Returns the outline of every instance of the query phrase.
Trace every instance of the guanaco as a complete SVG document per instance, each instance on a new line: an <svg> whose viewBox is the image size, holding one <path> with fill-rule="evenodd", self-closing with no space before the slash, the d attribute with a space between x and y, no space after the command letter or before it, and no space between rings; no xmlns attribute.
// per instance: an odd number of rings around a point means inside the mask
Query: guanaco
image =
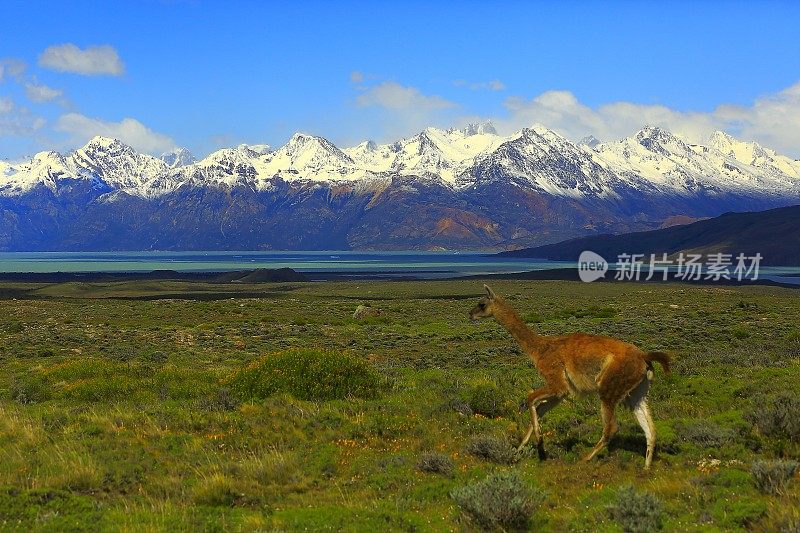
<svg viewBox="0 0 800 533"><path fill-rule="evenodd" d="M630 408L645 434L647 443L645 469L650 469L655 446L656 433L646 398L653 378L653 361L660 362L665 372L669 372L670 357L664 352L644 352L632 344L610 337L578 333L561 336L542 336L531 330L508 303L484 284L486 295L469 313L473 321L482 318L492 317L509 332L529 357L545 381L545 386L527 393L527 405L531 414L531 423L517 450L522 450L534 434L539 458L546 458L539 420L568 396L587 393L598 393L601 401L601 415L603 423L603 433L599 441L583 460L588 461L595 457L609 442L618 429L615 412L617 406L622 400Z"/></svg>

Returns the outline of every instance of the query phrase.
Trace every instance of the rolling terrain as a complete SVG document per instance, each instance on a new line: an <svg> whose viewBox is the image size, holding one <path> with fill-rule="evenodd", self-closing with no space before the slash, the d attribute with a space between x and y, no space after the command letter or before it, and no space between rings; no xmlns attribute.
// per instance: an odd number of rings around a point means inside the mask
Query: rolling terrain
<svg viewBox="0 0 800 533"><path fill-rule="evenodd" d="M484 291L479 281L237 284L148 280L119 283L2 283L1 289L38 293L35 300L0 299L0 510L0 530L100 531L269 530L425 531L478 530L493 524L506 530L581 531L665 530L670 531L794 531L800 523L800 482L790 468L800 457L796 389L800 376L800 304L794 290L771 287L704 287L670 284L492 281L530 326L549 336L579 331L616 336L648 350L669 350L675 359L671 376L657 370L650 402L659 437L652 472L642 472L645 439L631 414L620 409L620 431L596 460L583 464L578 459L597 442L601 429L597 400L578 398L562 404L541 420L549 459L539 462L535 452L512 455L529 419L517 405L542 379L505 331L492 321L470 323L467 313ZM489 479L521 499L481 497L474 485ZM358 320L351 317L359 303L383 310L381 316ZM183 298L202 293L210 296L203 301Z"/></svg>

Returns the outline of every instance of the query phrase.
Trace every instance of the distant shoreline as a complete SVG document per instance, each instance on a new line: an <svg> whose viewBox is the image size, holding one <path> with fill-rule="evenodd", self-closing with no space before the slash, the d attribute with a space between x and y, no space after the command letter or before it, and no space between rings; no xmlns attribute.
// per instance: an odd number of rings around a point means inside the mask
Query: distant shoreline
<svg viewBox="0 0 800 533"><path fill-rule="evenodd" d="M33 283L106 283L136 281L177 281L228 284L274 283L282 282L362 281L414 281L493 280L580 281L577 268L558 268L506 273L466 275L455 272L450 273L436 270L396 271L318 271L300 272L290 268L268 269L259 269L231 271L185 272L170 270L156 270L149 272L12 272L0 273L0 282ZM800 283L786 283L762 277L754 281L721 280L717 281L704 280L688 281L671 278L666 283L686 283L694 285L741 286L761 285L800 288ZM616 283L610 271L606 278L595 283ZM786 273L779 277L799 278L800 274ZM665 283L661 280L646 281L642 279L637 283ZM434 273L435 277L425 276Z"/></svg>

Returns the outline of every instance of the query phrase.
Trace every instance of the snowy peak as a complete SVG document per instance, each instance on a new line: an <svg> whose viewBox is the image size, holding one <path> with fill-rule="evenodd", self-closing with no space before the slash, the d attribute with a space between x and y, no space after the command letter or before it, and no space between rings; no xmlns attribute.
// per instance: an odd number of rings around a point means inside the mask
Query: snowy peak
<svg viewBox="0 0 800 533"><path fill-rule="evenodd" d="M83 147L72 153L67 159L67 167L77 177L99 180L114 188L119 189L130 194L148 197L157 196L173 188L160 177L169 169L165 162L150 155L137 153L133 148L117 139L102 137L94 137Z"/></svg>
<svg viewBox="0 0 800 533"><path fill-rule="evenodd" d="M690 147L669 131L656 126L646 126L633 137L637 142L648 150L667 156L672 153L685 153L690 151Z"/></svg>
<svg viewBox="0 0 800 533"><path fill-rule="evenodd" d="M482 123L472 123L458 130L465 136L480 135L498 135L496 130L494 126L491 121L487 121Z"/></svg>
<svg viewBox="0 0 800 533"><path fill-rule="evenodd" d="M361 143L352 148L356 152L370 153L374 152L378 149L378 145L372 140L368 140ZM347 152L347 150L344 151Z"/></svg>
<svg viewBox="0 0 800 533"><path fill-rule="evenodd" d="M592 134L581 139L578 143L578 145L587 147L593 149L602 142L594 136Z"/></svg>
<svg viewBox="0 0 800 533"><path fill-rule="evenodd" d="M342 164L353 164L352 159L329 141L321 137L302 133L295 133L291 138L288 143L275 152L277 157L288 157L292 162L292 166L299 167L304 167L308 165L319 164L336 161Z"/></svg>
<svg viewBox="0 0 800 533"><path fill-rule="evenodd" d="M14 195L24 193L40 184L51 189L55 188L57 180L70 175L65 157L54 151L36 153L29 162L16 165L6 165L0 176L0 195Z"/></svg>
<svg viewBox="0 0 800 533"><path fill-rule="evenodd" d="M200 161L175 169L174 179L179 185L188 184L199 187L224 185L228 187L238 185L251 186L258 174L254 165L256 153L243 144L236 148L227 148L215 151Z"/></svg>
<svg viewBox="0 0 800 533"><path fill-rule="evenodd" d="M722 131L715 131L709 138L707 143L709 147L719 152L728 158L741 164L772 173L777 173L789 175L800 175L800 166L797 161L781 155L770 149L766 148L755 142L740 141Z"/></svg>
<svg viewBox="0 0 800 533"><path fill-rule="evenodd" d="M430 127L413 136L388 144L382 145L366 142L345 150L358 166L374 173L388 173L407 176L417 176L439 179L447 183L455 184L458 176L475 163L479 156L492 151L509 138L499 136L490 122L478 124L470 124L463 128L442 129Z"/></svg>
<svg viewBox="0 0 800 533"><path fill-rule="evenodd" d="M150 156L142 154L137 154L133 148L117 139L97 136L89 141L84 147L78 149L69 156L75 161L82 163L88 166L95 166L100 169L113 161L126 160L131 160L139 158L143 158L156 159Z"/></svg>
<svg viewBox="0 0 800 533"><path fill-rule="evenodd" d="M481 156L495 149L508 139L497 135L491 124L481 124L459 129L442 130L435 128L427 128L417 135L399 142L392 146L397 155L389 170L403 174L436 175L445 182L454 183L458 175L462 173Z"/></svg>
<svg viewBox="0 0 800 533"><path fill-rule="evenodd" d="M167 166L168 168L173 169L189 165L195 162L196 160L192 153L187 148L176 148L169 152L162 154L160 158Z"/></svg>
<svg viewBox="0 0 800 533"><path fill-rule="evenodd" d="M96 136L89 140L82 150L90 151L107 152L111 153L123 151L133 152L133 148L132 148L121 141L119 139L101 136Z"/></svg>
<svg viewBox="0 0 800 533"><path fill-rule="evenodd" d="M789 159L762 148L755 143L743 143L720 131L712 135L707 145L689 145L663 128L648 126L632 137L617 142L600 144L595 149L600 159L633 187L639 189L651 187L662 194L687 196L701 193L714 195L733 194L761 197L777 197L787 194L794 197L800 190L800 166L794 165Z"/></svg>
<svg viewBox="0 0 800 533"><path fill-rule="evenodd" d="M339 181L345 179L357 179L365 176L364 170L358 168L352 158L329 141L321 137L302 133L295 133L284 146L262 157L263 165L259 166L259 175L264 179L275 176L287 180L306 179L314 181Z"/></svg>
<svg viewBox="0 0 800 533"><path fill-rule="evenodd" d="M524 128L517 136L502 143L498 148L482 157L479 162L460 178L460 186L467 186L497 182L510 182L522 187L531 188L558 196L579 197L592 195L597 196L615 196L613 186L620 181L616 176L597 161L593 151L577 145L555 132L537 124L530 128Z"/></svg>
<svg viewBox="0 0 800 533"><path fill-rule="evenodd" d="M722 131L717 130L710 135L708 139L708 144L709 146L724 152L734 144L738 142L738 141L728 134Z"/></svg>
<svg viewBox="0 0 800 533"><path fill-rule="evenodd" d="M242 144L237 148L240 150L247 150L253 153L257 156L262 156L267 154L272 151L270 145L266 144Z"/></svg>

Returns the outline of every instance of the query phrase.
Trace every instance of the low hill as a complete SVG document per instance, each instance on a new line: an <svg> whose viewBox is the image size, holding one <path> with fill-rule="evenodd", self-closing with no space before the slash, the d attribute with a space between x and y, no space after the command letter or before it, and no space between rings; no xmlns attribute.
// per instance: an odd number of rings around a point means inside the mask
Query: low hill
<svg viewBox="0 0 800 533"><path fill-rule="evenodd" d="M610 261L624 253L660 254L665 252L671 255L681 252L704 253L717 252L752 255L759 253L763 256L761 265L786 266L800 266L800 205L757 212L731 213L685 225L656 230L615 235L600 235L573 239L554 244L505 252L499 255L518 257L529 257L555 260L576 261L583 250L590 250L596 252Z"/></svg>
<svg viewBox="0 0 800 533"><path fill-rule="evenodd" d="M231 272L222 274L215 280L221 282L250 283L275 282L298 282L307 281L308 279L305 275L290 268L269 269L265 268L259 268L254 270Z"/></svg>
<svg viewBox="0 0 800 533"><path fill-rule="evenodd" d="M309 281L307 276L290 268L281 268L275 269L259 268L252 270L245 270L225 272L183 272L172 270L156 270L149 272L18 272L0 273L0 281L38 283L92 283L138 281L182 281L216 283L224 284L231 283L298 282Z"/></svg>

